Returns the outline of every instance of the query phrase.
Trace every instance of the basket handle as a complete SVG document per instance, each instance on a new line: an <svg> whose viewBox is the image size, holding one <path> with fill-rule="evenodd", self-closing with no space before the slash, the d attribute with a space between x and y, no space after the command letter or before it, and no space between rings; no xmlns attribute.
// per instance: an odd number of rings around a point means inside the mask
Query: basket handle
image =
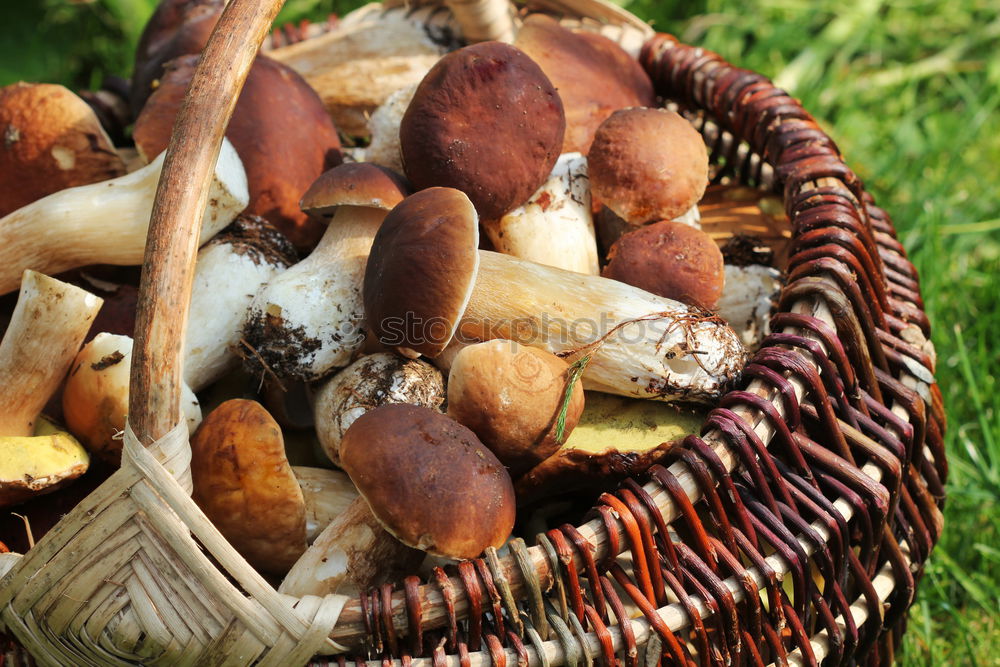
<svg viewBox="0 0 1000 667"><path fill-rule="evenodd" d="M211 177L220 152L221 141L248 73L266 34L285 0L232 0L224 11L208 41L175 122L158 186L149 226L141 277L130 380L128 422L140 442L148 446L169 432L180 420L179 403L181 394L183 337L186 325L202 216L206 207Z"/></svg>

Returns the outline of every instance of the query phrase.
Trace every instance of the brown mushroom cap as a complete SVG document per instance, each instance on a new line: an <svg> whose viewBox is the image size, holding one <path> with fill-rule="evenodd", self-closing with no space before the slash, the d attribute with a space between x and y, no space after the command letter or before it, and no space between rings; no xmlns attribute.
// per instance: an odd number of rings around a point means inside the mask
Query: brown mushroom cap
<svg viewBox="0 0 1000 667"><path fill-rule="evenodd" d="M318 96L299 75L286 66L264 56L258 56L250 70L226 133L238 153L246 171L250 193L250 203L245 212L262 216L284 233L300 251L311 250L322 234L324 227L320 222L311 219L298 207L302 195L325 170L340 163L340 146L337 133ZM147 102L136 122L133 134L138 150L150 160L166 148L176 115L195 70L199 56L190 54L168 63L159 86Z"/></svg>
<svg viewBox="0 0 1000 667"><path fill-rule="evenodd" d="M509 470L514 477L536 465L555 452L577 424L584 407L583 383L576 382L572 389L566 413L562 438L556 439L559 416L565 400L570 368L564 360L547 351L522 345L513 341L498 339L465 347L456 357L451 368L448 383L448 414L472 430Z"/></svg>
<svg viewBox="0 0 1000 667"><path fill-rule="evenodd" d="M258 570L283 575L306 549L305 505L302 491L287 461L280 427L260 404L250 400L234 399L223 403L207 416L191 440L192 456L193 499L239 553Z"/></svg>
<svg viewBox="0 0 1000 667"><path fill-rule="evenodd" d="M610 249L608 263L602 271L602 276L626 283L655 294L713 311L722 295L724 281L724 261L720 249L707 233L682 223L662 221L633 230L620 237Z"/></svg>
<svg viewBox="0 0 1000 667"><path fill-rule="evenodd" d="M652 83L640 64L612 40L595 33L576 33L563 27L551 16L534 14L526 18L513 44L522 50L538 64L557 89L565 110L566 128L562 151L587 153L599 125L616 110L631 107L646 107L654 105L655 99Z"/></svg>
<svg viewBox="0 0 1000 667"><path fill-rule="evenodd" d="M457 50L440 59L421 82L400 124L401 148L406 175L417 189L438 186L454 187L466 193L483 219L496 219L526 200L547 178L560 153L565 126L563 107L554 87L539 67L518 48L498 42L484 42Z"/></svg>
<svg viewBox="0 0 1000 667"><path fill-rule="evenodd" d="M594 196L619 216L635 226L654 220L671 219L682 214L698 202L708 185L708 153L703 139L690 123L676 113L663 109L634 108L616 111L598 128L588 155L591 185Z"/></svg>
<svg viewBox="0 0 1000 667"><path fill-rule="evenodd" d="M125 166L90 106L78 96L62 86L51 84L31 84L22 82L0 88L0 184L0 217L45 196L63 189L107 180L125 174Z"/></svg>
<svg viewBox="0 0 1000 667"><path fill-rule="evenodd" d="M449 188L430 188L407 197L387 215L373 241L364 279L363 298L368 329L383 344L414 351L429 357L436 357L451 340L471 295L478 269L478 217L470 199L460 191Z"/></svg>
<svg viewBox="0 0 1000 667"><path fill-rule="evenodd" d="M345 433L341 446L341 463L384 527L403 543L430 553L452 558L474 558L489 546L499 547L511 533L515 517L515 501L512 483L506 469L470 430L452 419L429 408L404 404L381 406L358 418Z"/></svg>
<svg viewBox="0 0 1000 667"><path fill-rule="evenodd" d="M155 87L155 82L163 76L165 63L184 55L198 54L202 51L226 4L226 0L161 0L145 27L137 46L133 74L131 82L130 103L133 114L138 115Z"/></svg>
<svg viewBox="0 0 1000 667"><path fill-rule="evenodd" d="M300 208L309 215L319 218L330 219L339 206L357 206L390 210L402 201L410 191L404 179L390 169L368 162L344 163L326 171L317 178L301 198Z"/></svg>

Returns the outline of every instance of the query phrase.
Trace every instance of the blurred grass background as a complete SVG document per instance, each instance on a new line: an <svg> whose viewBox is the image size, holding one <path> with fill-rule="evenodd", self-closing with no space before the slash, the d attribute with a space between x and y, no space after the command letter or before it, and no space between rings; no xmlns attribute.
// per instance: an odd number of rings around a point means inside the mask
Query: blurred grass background
<svg viewBox="0 0 1000 667"><path fill-rule="evenodd" d="M1000 393L1000 191L1000 3L993 0L759 0L743 3L733 0L625 0L622 4L660 29L718 52L729 60L767 74L801 100L831 134L877 200L893 216L903 242L918 268L938 351L938 376L946 398L950 423L947 439L951 467L945 534L934 553L914 607L901 661L908 665L1000 664ZM156 0L41 0L8 4L0 51L0 86L17 80L54 81L76 88L97 88L105 74L129 75L134 45ZM280 22L344 12L363 3L356 1L288 0Z"/></svg>

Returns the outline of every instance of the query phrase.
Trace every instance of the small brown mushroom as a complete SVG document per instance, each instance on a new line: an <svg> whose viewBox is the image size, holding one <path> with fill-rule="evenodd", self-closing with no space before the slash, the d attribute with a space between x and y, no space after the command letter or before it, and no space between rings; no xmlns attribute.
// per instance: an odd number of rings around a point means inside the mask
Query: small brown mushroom
<svg viewBox="0 0 1000 667"><path fill-rule="evenodd" d="M344 435L340 453L343 466L385 529L405 544L432 554L453 558L473 558L489 546L500 547L513 529L515 514L513 486L506 469L470 430L448 417L428 408L403 404L382 406L358 418Z"/></svg>
<svg viewBox="0 0 1000 667"><path fill-rule="evenodd" d="M719 248L706 233L682 223L663 221L636 229L622 236L611 248L607 264L602 272L602 276L632 285L661 296L709 310L715 310L723 291L724 284L723 257Z"/></svg>
<svg viewBox="0 0 1000 667"><path fill-rule="evenodd" d="M125 166L90 106L75 94L62 86L51 84L31 84L22 82L0 88L0 184L0 217L55 192L68 188L107 180L126 174Z"/></svg>
<svg viewBox="0 0 1000 667"><path fill-rule="evenodd" d="M539 67L519 49L499 42L483 42L454 51L438 61L421 82L402 120L400 134L403 163L407 176L416 189L438 186L454 187L465 192L485 220L496 219L526 200L548 177L561 151L565 122L562 104L554 87Z"/></svg>
<svg viewBox="0 0 1000 667"><path fill-rule="evenodd" d="M238 99L226 133L240 157L246 170L250 199L246 212L264 217L286 235L300 251L311 250L323 233L323 225L309 218L299 209L299 199L320 174L341 162L340 145L336 130L317 95L295 71L265 56L257 56ZM176 117L200 56L188 55L168 63L162 78L137 119L133 135L140 153L149 161L166 148Z"/></svg>
<svg viewBox="0 0 1000 667"><path fill-rule="evenodd" d="M448 385L448 415L472 430L510 471L511 476L515 477L536 465L556 451L576 426L584 407L584 394L581 381L568 384L573 380L568 363L548 352L505 340L497 339L464 348L456 357L450 371Z"/></svg>
<svg viewBox="0 0 1000 667"><path fill-rule="evenodd" d="M222 404L208 415L191 440L191 470L193 485L192 497L213 523L241 555L259 571L284 575L306 549L306 523L303 493L286 459L281 430L264 408L254 401L234 399Z"/></svg>
<svg viewBox="0 0 1000 667"><path fill-rule="evenodd" d="M616 111L598 128L588 154L591 182L594 197L631 225L640 225L656 220L670 220L686 212L700 200L708 184L708 153L703 139L690 123L675 112L663 109L633 108Z"/></svg>

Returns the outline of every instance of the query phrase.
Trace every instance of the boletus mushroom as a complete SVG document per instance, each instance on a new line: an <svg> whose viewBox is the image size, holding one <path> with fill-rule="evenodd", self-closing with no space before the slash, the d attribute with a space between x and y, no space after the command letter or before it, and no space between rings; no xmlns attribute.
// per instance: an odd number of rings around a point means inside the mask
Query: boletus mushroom
<svg viewBox="0 0 1000 667"><path fill-rule="evenodd" d="M369 329L382 342L411 355L437 356L458 332L475 340L510 339L572 359L587 357L583 378L585 387L633 397L712 401L741 370L747 354L735 334L721 320L702 311L612 280L547 267L492 252L478 250L478 215L468 197L453 188L431 188L410 196L388 214L374 241L365 274L364 301Z"/></svg>
<svg viewBox="0 0 1000 667"><path fill-rule="evenodd" d="M90 106L82 99L62 86L53 84L32 84L20 82L0 88L0 180L0 216L4 216L23 206L62 189L103 181L126 174L125 165Z"/></svg>
<svg viewBox="0 0 1000 667"><path fill-rule="evenodd" d="M326 222L327 228L315 250L304 260L272 279L252 300L244 328L244 338L255 354L246 357L247 368L258 375L267 370L280 378L317 380L335 368L347 365L366 338L361 326L364 315L361 293L361 283L372 240L388 211L406 196L408 188L399 176L385 168L369 163L346 163L324 173L303 196L301 207L315 218Z"/></svg>
<svg viewBox="0 0 1000 667"><path fill-rule="evenodd" d="M456 356L450 370L448 385L448 415L472 430L509 470L513 478L538 464L556 451L575 427L584 408L584 394L581 382L575 381L568 363L549 352L510 341L498 339L466 347Z"/></svg>
<svg viewBox="0 0 1000 667"><path fill-rule="evenodd" d="M89 458L85 450L69 435L61 432L35 436L36 422L44 406L61 383L101 304L101 299L80 288L32 271L25 271L17 304L0 346L0 507L18 503L36 494L50 491L83 474L89 466Z"/></svg>

